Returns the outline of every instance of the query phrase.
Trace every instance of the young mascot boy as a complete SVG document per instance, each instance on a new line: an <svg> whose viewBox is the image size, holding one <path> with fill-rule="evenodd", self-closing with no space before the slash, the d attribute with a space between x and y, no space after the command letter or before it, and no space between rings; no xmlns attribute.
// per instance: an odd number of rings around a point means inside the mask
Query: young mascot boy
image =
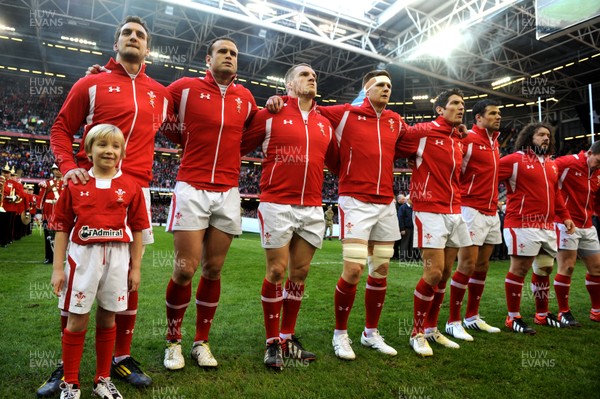
<svg viewBox="0 0 600 399"><path fill-rule="evenodd" d="M61 387L61 399L79 399L81 394L79 387L79 372L90 311L95 298L97 300L96 323L96 374L94 380L93 395L106 399L123 398L109 378L116 332L115 313L127 309L127 291L137 291L139 285L142 248L142 230L149 227L143 194L139 185L119 170L120 163L125 156L123 132L117 127L107 124L100 124L91 129L86 136L84 144L86 153L94 165L89 172L90 180L86 185L70 184L60 198L55 212L54 225L56 229L53 272L51 281L55 294L60 295L59 307L68 312L68 321L62 338L62 355L64 367L64 382ZM68 245L67 263L64 258Z"/></svg>

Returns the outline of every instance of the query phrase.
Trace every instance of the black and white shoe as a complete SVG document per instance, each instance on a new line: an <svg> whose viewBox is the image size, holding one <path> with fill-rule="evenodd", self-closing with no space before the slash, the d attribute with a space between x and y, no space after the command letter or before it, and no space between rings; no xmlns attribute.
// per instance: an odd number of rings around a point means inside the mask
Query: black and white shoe
<svg viewBox="0 0 600 399"><path fill-rule="evenodd" d="M120 393L115 386L111 380L111 378L100 377L98 383L94 383L94 387L92 393L93 396L96 396L102 399L124 399Z"/></svg>
<svg viewBox="0 0 600 399"><path fill-rule="evenodd" d="M282 342L282 349L283 357L295 359L300 360L304 360L313 361L317 359L315 354L304 349L303 346L295 335L291 335L293 337Z"/></svg>
<svg viewBox="0 0 600 399"><path fill-rule="evenodd" d="M264 359L264 363L266 366L275 370L282 370L284 365L283 360L282 348L281 343L277 340L276 340L266 345Z"/></svg>
<svg viewBox="0 0 600 399"><path fill-rule="evenodd" d="M559 319L562 324L569 327L581 327L581 324L576 320L572 314L569 309L569 311L565 312L559 312Z"/></svg>
<svg viewBox="0 0 600 399"><path fill-rule="evenodd" d="M565 328L568 326L564 324L553 314L548 312L546 315L541 317L536 314L535 318L534 320L535 324L542 325L546 325L555 328Z"/></svg>
<svg viewBox="0 0 600 399"><path fill-rule="evenodd" d="M508 328L515 332L520 333L532 335L536 334L536 331L528 326L522 319L521 317L514 317L511 321L510 317L507 317L505 324Z"/></svg>

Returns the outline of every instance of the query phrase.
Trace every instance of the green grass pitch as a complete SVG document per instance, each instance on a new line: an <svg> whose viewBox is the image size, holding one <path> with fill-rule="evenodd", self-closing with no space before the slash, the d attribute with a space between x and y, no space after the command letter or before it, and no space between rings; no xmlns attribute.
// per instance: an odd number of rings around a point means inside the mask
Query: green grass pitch
<svg viewBox="0 0 600 399"><path fill-rule="evenodd" d="M331 339L334 325L333 302L334 288L341 271L341 244L337 241L326 241L322 250L317 251L307 283L305 297L298 321L297 334L308 349L317 353L318 360L310 365L289 363L283 372L275 373L266 369L262 363L264 339L260 293L264 270L264 258L258 235L246 234L234 240L223 271L221 299L211 333L211 347L219 363L218 370L202 370L190 360L189 353L194 334L195 306L189 306L183 326L186 366L182 371L168 372L162 366L165 323L165 289L172 270L172 237L160 228L155 228L156 243L147 248L143 263L139 310L132 352L155 382L153 386L139 391L120 382L116 383L125 398L179 399L212 398L505 398L596 398L600 389L599 373L600 325L589 320L590 302L584 283L584 266L578 263L572 284L571 307L583 325L581 329L561 330L539 327L537 336L523 336L503 330L500 334L473 333L475 342L461 343L461 350L434 347L433 358L418 358L408 345L412 316L413 290L421 274L421 265L394 262L391 266L386 301L380 325L381 333L399 352L397 357L387 357L361 346L359 337L364 321L364 276L359 288L348 328L358 358L351 362L337 360L332 350ZM60 357L59 321L56 298L52 296L49 283L52 267L43 264L43 238L35 234L0 250L0 299L2 327L0 331L1 376L0 398L33 398L37 388L49 374ZM490 324L502 327L505 316L504 282L508 261L492 263L480 312ZM94 322L89 325L81 372L83 398L91 397L91 382L94 370ZM523 293L522 309L525 320L533 324L534 303L527 281ZM448 314L449 288L440 316L440 328L444 327ZM551 310L556 311L556 301L551 288Z"/></svg>
<svg viewBox="0 0 600 399"><path fill-rule="evenodd" d="M543 7L541 13L542 20L548 19L559 20L576 21L583 20L597 14L600 9L600 5L594 1L580 1L576 2L566 1L559 2ZM573 6L577 3L575 7Z"/></svg>

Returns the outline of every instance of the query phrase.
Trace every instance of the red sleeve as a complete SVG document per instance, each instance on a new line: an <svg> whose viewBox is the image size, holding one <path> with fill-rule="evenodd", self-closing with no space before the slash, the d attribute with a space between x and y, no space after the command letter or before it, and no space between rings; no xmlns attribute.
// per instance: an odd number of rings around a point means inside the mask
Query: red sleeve
<svg viewBox="0 0 600 399"><path fill-rule="evenodd" d="M45 195L47 189L48 188L45 187L41 188L39 193L38 194L36 202L36 208L39 209L43 209L43 203Z"/></svg>
<svg viewBox="0 0 600 399"><path fill-rule="evenodd" d="M325 157L325 163L330 172L334 174L339 176L340 163L339 152L339 147L334 133L332 131L332 138L329 144Z"/></svg>
<svg viewBox="0 0 600 399"><path fill-rule="evenodd" d="M559 177L567 166L568 166L569 162L568 163L568 158L574 158L571 156L562 156L555 159L554 162L557 168Z"/></svg>
<svg viewBox="0 0 600 399"><path fill-rule="evenodd" d="M181 144L181 126L179 122L178 116L175 111L175 106L174 101L169 90L166 90L166 97L168 101L167 113L166 118L161 127L159 131L165 135L169 140L176 144Z"/></svg>
<svg viewBox="0 0 600 399"><path fill-rule="evenodd" d="M56 118L51 130L50 140L51 144L51 148L61 172L64 174L73 169L78 168L73 156L73 146L74 136L84 122L89 112L89 96L87 90L87 85L83 82L84 78L74 84Z"/></svg>
<svg viewBox="0 0 600 399"><path fill-rule="evenodd" d="M420 139L424 136L427 130L427 123L420 123L413 126L408 125L401 119L402 125L400 133L396 142L395 159L404 158L410 158L416 155Z"/></svg>
<svg viewBox="0 0 600 399"><path fill-rule="evenodd" d="M172 142L176 144L183 144L181 127L178 116L181 97L181 91L179 81L176 81L167 87L169 103L167 118L161 127L159 132L163 134Z"/></svg>
<svg viewBox="0 0 600 399"><path fill-rule="evenodd" d="M249 115L245 122L245 127L248 127L251 123L258 112L259 110L255 100L253 96L249 90L245 89L248 93L249 101L251 104L251 110Z"/></svg>
<svg viewBox="0 0 600 399"><path fill-rule="evenodd" d="M49 222L49 229L63 232L70 233L75 224L75 215L73 211L73 207L71 193L70 189L67 187L60 196Z"/></svg>
<svg viewBox="0 0 600 399"><path fill-rule="evenodd" d="M317 109L323 116L329 120L334 129L337 128L348 106L344 105L340 105L324 106L318 105Z"/></svg>
<svg viewBox="0 0 600 399"><path fill-rule="evenodd" d="M27 197L22 185L23 184L19 184L16 189L16 193L19 198L21 198L21 200L19 203L18 212L21 213L26 209L26 205Z"/></svg>
<svg viewBox="0 0 600 399"><path fill-rule="evenodd" d="M570 214L565 205L564 200L562 196L561 190L559 190L558 185L558 180L555 186L555 216L559 218L564 222L566 220L571 218Z"/></svg>
<svg viewBox="0 0 600 399"><path fill-rule="evenodd" d="M513 172L514 156L511 154L500 158L499 169L499 182L507 180L512 176Z"/></svg>
<svg viewBox="0 0 600 399"><path fill-rule="evenodd" d="M141 231L150 227L148 219L144 196L142 191L140 187L136 184L136 193L132 201L129 206L127 211L128 215L127 217L128 223L132 231Z"/></svg>
<svg viewBox="0 0 600 399"><path fill-rule="evenodd" d="M266 109L262 109L255 114L251 122L244 131L242 135L242 141L240 149L240 155L243 156L248 153L253 151L264 141L266 132L266 120L274 116Z"/></svg>

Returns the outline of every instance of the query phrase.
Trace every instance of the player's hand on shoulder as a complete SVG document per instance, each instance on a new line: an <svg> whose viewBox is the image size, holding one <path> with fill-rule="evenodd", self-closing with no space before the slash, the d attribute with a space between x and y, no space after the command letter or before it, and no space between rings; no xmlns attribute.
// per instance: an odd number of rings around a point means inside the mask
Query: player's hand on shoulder
<svg viewBox="0 0 600 399"><path fill-rule="evenodd" d="M269 111L270 112L275 114L279 112L280 112L284 105L284 101L281 97L276 95L277 96L272 96L268 99L266 103L266 107Z"/></svg>
<svg viewBox="0 0 600 399"><path fill-rule="evenodd" d="M85 73L85 76L98 74L106 70L105 69L103 66L102 66L98 64L95 64L90 67L88 67Z"/></svg>
<svg viewBox="0 0 600 399"><path fill-rule="evenodd" d="M64 175L63 179L63 183L68 184L70 181L74 184L81 184L85 185L89 181L90 177L88 171L82 168L77 168L70 170Z"/></svg>
<svg viewBox="0 0 600 399"><path fill-rule="evenodd" d="M466 137L468 133L468 129L466 125L464 124L460 124L457 128L458 131L461 137L462 138Z"/></svg>

